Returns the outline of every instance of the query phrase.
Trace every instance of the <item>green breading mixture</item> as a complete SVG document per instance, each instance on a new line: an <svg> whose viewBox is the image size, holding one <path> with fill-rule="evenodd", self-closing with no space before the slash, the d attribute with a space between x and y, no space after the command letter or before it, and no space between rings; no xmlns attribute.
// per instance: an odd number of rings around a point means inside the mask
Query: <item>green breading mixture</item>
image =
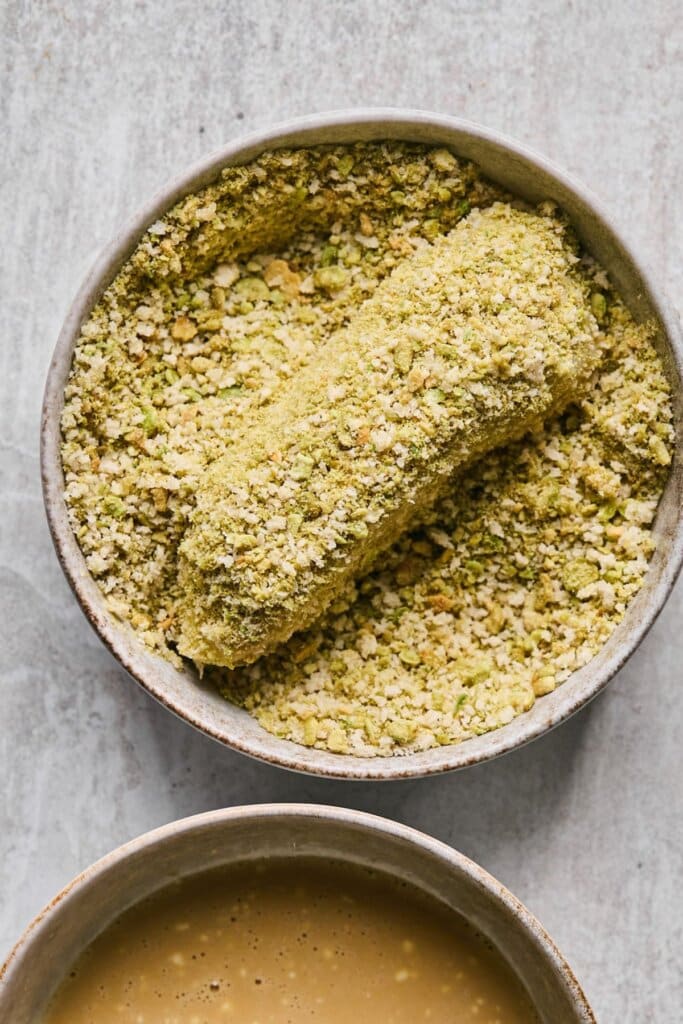
<svg viewBox="0 0 683 1024"><path fill-rule="evenodd" d="M590 305L590 281L583 273L558 221L496 204L484 211L474 211L448 234L423 247L396 267L342 329L316 351L307 366L283 388L281 396L245 425L241 443L231 446L198 483L196 508L181 550L179 652L200 662L231 667L253 661L319 617L350 580L357 578L449 487L453 474L495 447L517 439L579 395L599 361L598 326Z"/></svg>
<svg viewBox="0 0 683 1024"><path fill-rule="evenodd" d="M470 209L511 199L447 151L406 144L386 143L271 153L244 167L226 169L218 183L182 201L149 231L83 327L67 387L63 421L63 454L67 501L76 537L114 615L129 623L147 645L176 662L183 588L178 578L179 550L209 465L243 443L247 426L268 411L334 332L344 328L385 277L467 216ZM248 668L208 670L218 686L278 735L339 752L385 755L456 742L505 723L588 661L612 632L643 580L653 545L650 526L666 476L672 436L669 390L646 328L636 326L600 270L584 259L577 269L590 292L589 303L601 329L595 343L602 360L587 397L525 440L486 456L466 472L418 530L403 535L383 558L380 571L348 585L321 620ZM430 404L442 405L443 386L429 382Z"/></svg>

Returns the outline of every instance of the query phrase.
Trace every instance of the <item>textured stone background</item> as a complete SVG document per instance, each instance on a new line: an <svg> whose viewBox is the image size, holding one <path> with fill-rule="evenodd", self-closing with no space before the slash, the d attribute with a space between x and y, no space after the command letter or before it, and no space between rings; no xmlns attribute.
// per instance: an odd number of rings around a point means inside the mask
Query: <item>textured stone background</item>
<svg viewBox="0 0 683 1024"><path fill-rule="evenodd" d="M198 3L194 0L0 3L1 220L2 236L0 565L4 651L0 697L0 956L33 914L72 875L112 847L151 827L200 810L249 801L307 800L350 805L382 813L429 831L474 857L515 891L547 926L583 980L601 1021L672 1022L681 1020L681 721L681 586L643 647L600 700L554 734L499 762L438 780L370 786L307 780L250 762L197 735L136 690L91 634L60 573L45 526L38 477L37 430L44 375L62 317L91 258L129 212L178 169L242 131L301 113L353 105L410 105L461 115L504 130L545 152L595 189L676 300L681 294L683 39L676 5L665 0L581 2L439 0Z"/></svg>

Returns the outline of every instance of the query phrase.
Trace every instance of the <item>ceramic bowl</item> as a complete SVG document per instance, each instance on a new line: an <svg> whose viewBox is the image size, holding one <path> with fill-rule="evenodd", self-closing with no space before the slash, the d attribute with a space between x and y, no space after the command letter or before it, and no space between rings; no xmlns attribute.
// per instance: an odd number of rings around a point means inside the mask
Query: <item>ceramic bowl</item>
<svg viewBox="0 0 683 1024"><path fill-rule="evenodd" d="M63 492L59 425L64 386L81 324L147 228L181 197L213 181L225 166L247 162L267 149L392 138L434 144L476 162L485 174L531 202L552 198L567 212L584 244L606 269L638 320L655 322L658 332L657 342L673 386L677 432L680 438L682 401L681 381L682 349L680 324L659 294L659 288L619 236L606 214L589 191L542 157L498 133L458 119L416 111L388 109L339 112L312 116L240 139L202 161L165 187L125 226L95 264L70 309L49 370L42 419L42 475L47 516L60 562L85 614L105 644L134 679L171 711L218 741L257 758L295 770L334 777L364 779L390 779L439 773L490 759L534 739L569 717L602 690L639 644L660 611L675 581L683 555L681 446L678 442L673 467L654 526L658 545L643 586L620 625L596 657L552 693L537 700L533 708L503 728L461 743L403 756L368 758L335 754L302 746L269 734L244 711L226 702L210 687L201 683L190 666L180 671L144 647L130 628L109 613L69 526Z"/></svg>
<svg viewBox="0 0 683 1024"><path fill-rule="evenodd" d="M53 991L91 940L123 911L175 879L234 862L285 856L327 857L372 867L419 887L458 912L498 948L527 989L544 1024L587 1024L595 1019L575 976L542 926L517 899L483 869L450 847L408 827L357 811L311 805L272 804L221 810L185 819L149 833L119 848L82 873L41 912L22 937L0 973L0 1019L15 1024L37 1024Z"/></svg>

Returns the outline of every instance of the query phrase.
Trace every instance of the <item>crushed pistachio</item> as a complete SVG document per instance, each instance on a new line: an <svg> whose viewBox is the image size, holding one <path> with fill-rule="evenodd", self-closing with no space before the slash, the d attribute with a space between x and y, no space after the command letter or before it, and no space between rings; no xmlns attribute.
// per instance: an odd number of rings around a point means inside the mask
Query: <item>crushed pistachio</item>
<svg viewBox="0 0 683 1024"><path fill-rule="evenodd" d="M348 271L341 266L325 265L315 271L314 280L317 286L325 291L332 293L337 291L344 287L349 278ZM323 260L326 256L323 252Z"/></svg>
<svg viewBox="0 0 683 1024"><path fill-rule="evenodd" d="M566 590L573 594L578 594L591 584L595 582L599 579L599 571L596 565L583 558L577 558L567 563L562 570L562 581Z"/></svg>
<svg viewBox="0 0 683 1024"><path fill-rule="evenodd" d="M510 198L449 151L399 143L365 144L265 154L247 166L226 169L217 183L181 201L147 234L83 326L66 389L62 425L66 499L74 532L112 613L135 629L145 644L177 664L178 550L195 503L196 485L206 467L237 442L253 410L266 405L404 258L452 229L472 209ZM672 456L670 390L647 327L637 326L599 268L584 260L585 271L594 281L592 311L603 327L603 362L589 394L568 412L469 469L421 528L402 536L372 574L350 586L317 623L247 669L207 673L227 698L241 704L274 734L336 752L388 756L461 741L505 724L589 661L613 631L642 584L653 547L651 525ZM584 560L599 576L574 593L562 582L565 567ZM335 265L349 274L343 288L328 291L316 283L316 272ZM315 496L286 522L294 535L322 508ZM336 426L350 444L371 443L367 425L344 421ZM412 361L403 360L407 386L424 385L412 377ZM254 550L245 530L234 555ZM254 289L236 284L251 277L263 282ZM409 202L398 205L391 194L399 190Z"/></svg>

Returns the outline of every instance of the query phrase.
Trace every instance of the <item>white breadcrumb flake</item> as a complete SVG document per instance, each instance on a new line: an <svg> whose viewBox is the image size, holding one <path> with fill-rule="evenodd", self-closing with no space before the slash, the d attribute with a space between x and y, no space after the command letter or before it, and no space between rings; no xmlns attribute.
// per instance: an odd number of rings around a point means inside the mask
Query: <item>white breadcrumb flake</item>
<svg viewBox="0 0 683 1024"><path fill-rule="evenodd" d="M238 441L256 408L266 408L398 264L454 227L470 211L511 199L448 151L397 142L268 153L247 166L226 169L219 182L180 202L153 226L83 326L66 389L62 422L65 495L74 532L113 615L132 627L145 644L177 663L178 554L204 470ZM591 309L600 327L601 362L588 395L522 441L488 455L462 475L420 528L402 536L372 573L350 585L318 622L248 668L206 672L227 698L241 704L274 734L335 752L385 757L457 742L506 724L588 662L611 634L643 582L654 545L651 527L671 459L673 439L669 388L648 328L635 324L601 269L584 259L579 268L591 282ZM399 461L411 458L400 438L401 422L417 412L410 398L400 410L386 409L386 424L340 423L338 429ZM262 536L299 538L315 506L284 516L275 509L291 498L290 483L275 488ZM433 366L413 367L410 351L398 341L391 354L417 396L455 385L447 373L437 387L424 387ZM225 564L259 550L258 516L230 539ZM296 541L281 565L284 573L297 573L314 553ZM347 494L344 517L329 517L343 533L353 518L354 493ZM433 392L427 406L437 426L442 397ZM326 394L331 406L346 399L336 384ZM311 467L303 459L294 473L304 482ZM331 499L323 491L312 496L321 508ZM246 494L236 493L235 509L243 507Z"/></svg>

